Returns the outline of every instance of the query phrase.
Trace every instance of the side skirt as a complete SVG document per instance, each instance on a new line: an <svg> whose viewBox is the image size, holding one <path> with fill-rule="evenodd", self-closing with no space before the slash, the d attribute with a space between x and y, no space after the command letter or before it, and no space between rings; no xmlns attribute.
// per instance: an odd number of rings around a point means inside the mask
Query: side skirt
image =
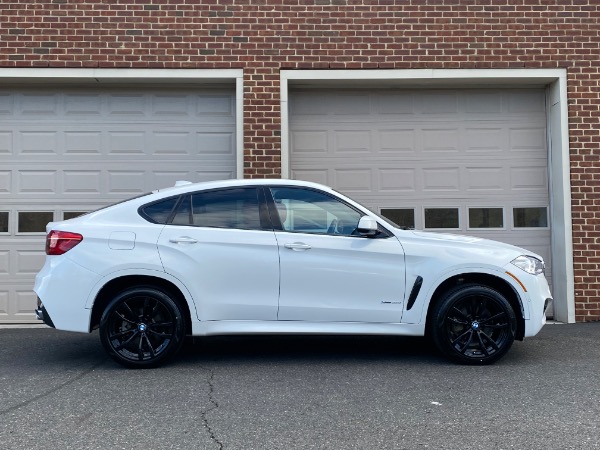
<svg viewBox="0 0 600 450"><path fill-rule="evenodd" d="M424 324L386 323L329 322L278 321L232 321L204 321L192 323L192 335L197 336L222 335L249 335L272 334L309 334L348 335L389 335L424 336Z"/></svg>

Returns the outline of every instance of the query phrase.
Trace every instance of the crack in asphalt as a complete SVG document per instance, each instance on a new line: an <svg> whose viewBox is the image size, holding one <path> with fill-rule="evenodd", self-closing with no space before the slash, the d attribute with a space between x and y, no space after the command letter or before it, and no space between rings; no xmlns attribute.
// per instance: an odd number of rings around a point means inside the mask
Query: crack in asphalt
<svg viewBox="0 0 600 450"><path fill-rule="evenodd" d="M212 369L208 369L209 375L207 379L207 383L209 387L208 398L209 401L213 406L207 409L201 411L201 417L205 428L209 434L211 440L215 442L218 446L219 450L224 450L224 445L217 437L214 430L212 428L209 423L207 415L212 411L216 410L219 406L218 402L214 399L214 386L213 382L214 378L214 372Z"/></svg>
<svg viewBox="0 0 600 450"><path fill-rule="evenodd" d="M93 365L89 368L78 375L57 386L20 403L5 409L0 409L0 416L7 414L30 404L50 395L62 389L67 386L72 384L80 380L104 363L104 359L103 361Z"/></svg>

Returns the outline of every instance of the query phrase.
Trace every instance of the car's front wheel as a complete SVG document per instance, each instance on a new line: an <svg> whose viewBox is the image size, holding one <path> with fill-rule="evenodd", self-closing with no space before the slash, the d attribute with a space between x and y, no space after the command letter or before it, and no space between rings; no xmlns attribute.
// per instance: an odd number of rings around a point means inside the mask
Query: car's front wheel
<svg viewBox="0 0 600 450"><path fill-rule="evenodd" d="M114 360L125 366L135 368L145 368L156 367L175 354L181 346L185 335L185 321L180 307L167 293L152 287L137 287L123 291L112 300L104 312L100 324L100 336L103 347Z"/></svg>
<svg viewBox="0 0 600 450"><path fill-rule="evenodd" d="M511 347L515 339L516 321L515 314L510 304L502 294L488 287L473 284L469 284L454 288L448 292L437 302L432 311L430 329L432 339L437 347L445 356L454 361L465 364L476 364L481 365L493 363L503 356Z"/></svg>

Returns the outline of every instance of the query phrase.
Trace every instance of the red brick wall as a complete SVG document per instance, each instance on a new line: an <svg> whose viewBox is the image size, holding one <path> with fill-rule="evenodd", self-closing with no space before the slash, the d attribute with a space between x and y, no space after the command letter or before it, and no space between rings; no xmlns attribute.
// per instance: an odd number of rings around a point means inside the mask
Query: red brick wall
<svg viewBox="0 0 600 450"><path fill-rule="evenodd" d="M280 174L279 69L529 68L567 68L568 76L573 204L573 219L577 321L600 320L600 72L600 3L596 0L471 0L423 1L375 0L370 1L342 0L63 0L9 2L2 0L0 4L0 67L217 68L243 68L245 72L245 172L247 176L272 177Z"/></svg>

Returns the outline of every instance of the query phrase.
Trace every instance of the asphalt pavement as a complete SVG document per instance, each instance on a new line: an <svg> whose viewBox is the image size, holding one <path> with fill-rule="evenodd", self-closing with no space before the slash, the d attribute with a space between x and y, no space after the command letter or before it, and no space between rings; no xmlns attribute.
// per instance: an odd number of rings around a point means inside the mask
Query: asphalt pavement
<svg viewBox="0 0 600 450"><path fill-rule="evenodd" d="M600 448L600 323L547 325L537 337L515 343L509 354L493 366L471 367L452 364L438 356L423 338L381 337L217 337L188 342L175 360L160 369L128 371L105 356L96 332L89 335L63 332L48 328L0 329L0 449L424 449L587 449Z"/></svg>

